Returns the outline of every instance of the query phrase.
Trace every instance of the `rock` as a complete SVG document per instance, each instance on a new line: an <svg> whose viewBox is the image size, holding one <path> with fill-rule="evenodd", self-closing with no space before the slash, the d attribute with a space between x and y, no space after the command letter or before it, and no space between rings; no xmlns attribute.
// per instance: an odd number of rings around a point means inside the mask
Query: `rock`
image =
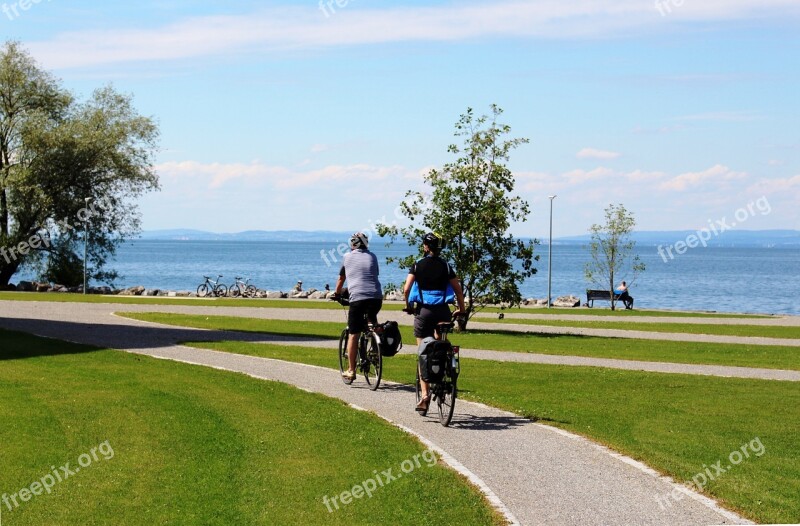
<svg viewBox="0 0 800 526"><path fill-rule="evenodd" d="M119 295L134 296L140 296L145 292L145 288L142 286L138 286L136 287L131 287L122 291Z"/></svg>
<svg viewBox="0 0 800 526"><path fill-rule="evenodd" d="M565 296L559 297L552 303L556 307L567 307L571 308L580 306L580 299L574 296L570 295L571 296Z"/></svg>
<svg viewBox="0 0 800 526"><path fill-rule="evenodd" d="M13 284L9 283L4 289L6 291L12 291L12 292L17 290L17 287Z"/></svg>
<svg viewBox="0 0 800 526"><path fill-rule="evenodd" d="M37 283L35 287L36 288L36 292L42 293L43 292L48 292L51 290L51 286L49 284L41 283Z"/></svg>
<svg viewBox="0 0 800 526"><path fill-rule="evenodd" d="M404 299L403 295L402 294L397 292L398 291L394 291L387 293L385 296L385 300L390 301L400 301Z"/></svg>
<svg viewBox="0 0 800 526"><path fill-rule="evenodd" d="M284 293L283 293L279 291L266 291L265 295L263 297L267 298L268 299L280 299L285 297Z"/></svg>
<svg viewBox="0 0 800 526"><path fill-rule="evenodd" d="M335 291L330 291L326 293L325 299L330 299L335 295Z"/></svg>
<svg viewBox="0 0 800 526"><path fill-rule="evenodd" d="M325 291L314 291L307 297L310 299L325 299L327 294Z"/></svg>
<svg viewBox="0 0 800 526"><path fill-rule="evenodd" d="M310 293L309 291L301 291L303 292L296 293L291 296L292 298L297 299L306 299L309 297Z"/></svg>
<svg viewBox="0 0 800 526"><path fill-rule="evenodd" d="M190 297L194 294L192 292L188 291L178 291L175 293L177 297Z"/></svg>
<svg viewBox="0 0 800 526"><path fill-rule="evenodd" d="M145 296L155 297L159 295L160 290L156 289L152 289L154 290L145 290L142 295Z"/></svg>
<svg viewBox="0 0 800 526"><path fill-rule="evenodd" d="M167 293L167 297L177 297L177 292L173 291L170 291Z"/></svg>
<svg viewBox="0 0 800 526"><path fill-rule="evenodd" d="M21 281L17 286L17 291L26 292L32 292L34 289L33 283L26 281Z"/></svg>
<svg viewBox="0 0 800 526"><path fill-rule="evenodd" d="M110 287L106 286L100 286L102 287L97 287L94 289L94 293L104 295L112 295L113 291Z"/></svg>

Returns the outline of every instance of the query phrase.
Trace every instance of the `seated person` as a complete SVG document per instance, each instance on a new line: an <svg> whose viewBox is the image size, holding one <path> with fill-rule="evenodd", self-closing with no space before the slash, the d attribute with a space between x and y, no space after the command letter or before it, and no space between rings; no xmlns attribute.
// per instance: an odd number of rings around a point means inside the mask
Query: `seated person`
<svg viewBox="0 0 800 526"><path fill-rule="evenodd" d="M628 291L628 287L625 281L621 281L623 282L615 289L616 294L620 296L617 298L623 302L627 310L631 310L634 302L634 299L629 295Z"/></svg>

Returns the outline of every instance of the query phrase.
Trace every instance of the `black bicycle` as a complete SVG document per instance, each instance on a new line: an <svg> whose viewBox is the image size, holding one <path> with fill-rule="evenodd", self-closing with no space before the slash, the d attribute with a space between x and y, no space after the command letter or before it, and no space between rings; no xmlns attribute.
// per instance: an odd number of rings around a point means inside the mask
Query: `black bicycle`
<svg viewBox="0 0 800 526"><path fill-rule="evenodd" d="M429 382L429 391L430 401L428 407L423 411L418 411L422 416L426 416L430 407L430 402L436 402L440 423L445 427L449 426L453 416L458 392L457 387L457 382L460 371L460 347L452 345L448 340L448 334L452 332L456 324L452 321L439 323L436 332L437 336L435 341L446 343L440 347L444 349L445 358L440 365L443 369L439 380ZM416 369L416 376L415 389L417 406L422 399L419 359ZM463 315L455 313L454 320Z"/></svg>
<svg viewBox="0 0 800 526"><path fill-rule="evenodd" d="M356 372L362 373L371 390L375 391L379 387L382 375L383 356L382 358L380 337L376 330L378 326L369 322L365 313L364 320L368 330L362 332L357 345ZM347 385L351 385L355 379L345 377L344 373L349 370L348 344L349 340L349 327L345 327L342 332L339 340L338 349L339 364L343 382ZM338 302L344 307L349 307L349 300L341 296L334 296L330 299Z"/></svg>
<svg viewBox="0 0 800 526"><path fill-rule="evenodd" d="M211 280L209 276L204 276L205 282L198 287L197 292L197 297L205 297L208 295L219 297L223 297L227 295L228 290L226 286L219 281L224 276L219 275L216 281Z"/></svg>

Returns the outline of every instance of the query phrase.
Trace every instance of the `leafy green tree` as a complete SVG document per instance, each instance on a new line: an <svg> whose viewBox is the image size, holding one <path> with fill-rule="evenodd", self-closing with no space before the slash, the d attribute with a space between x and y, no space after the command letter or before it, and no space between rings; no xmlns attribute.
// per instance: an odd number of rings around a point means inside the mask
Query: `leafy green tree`
<svg viewBox="0 0 800 526"><path fill-rule="evenodd" d="M411 226L402 228L392 225L378 225L378 235L389 235L392 243L400 236L411 246L417 246L420 253L402 258L388 258L389 263L396 261L401 268L409 268L422 253L422 236L429 231L437 232L447 243L441 255L454 265L464 288L468 319L487 304L518 305L523 301L518 285L537 272L532 263L539 258L533 254L536 240L527 243L516 239L508 232L512 222L525 222L529 213L528 203L513 194L516 179L506 164L512 150L526 143L527 139L505 139L510 132L510 126L497 122L503 110L492 104L491 115L476 117L471 109L461 116L455 127L455 136L463 140L463 146L453 144L448 149L457 159L427 173L424 180L432 188L432 195L410 190L400 207L402 212L411 222Z"/></svg>
<svg viewBox="0 0 800 526"><path fill-rule="evenodd" d="M635 227L635 217L621 204L616 205L610 204L605 210L605 224L595 224L590 228L591 240L589 247L591 259L585 266L585 274L587 281L592 282L608 290L611 296L611 307L614 311L616 304L614 293L616 280L622 280L627 278L628 286L632 285L636 280L639 274L645 270L645 265L634 251L636 242L631 239L631 235Z"/></svg>
<svg viewBox="0 0 800 526"><path fill-rule="evenodd" d="M130 96L120 94L110 87L98 88L86 102L78 102L16 42L7 42L0 50L0 285L5 286L22 265L53 269L82 260L84 230L88 233L88 259L92 278L109 283L116 274L102 270L104 265L124 239L138 232L140 223L135 201L142 193L158 188L158 179L153 166L158 130L152 119L141 116L134 110ZM94 212L86 214L86 198L90 198ZM75 272L58 271L55 275L76 276Z"/></svg>

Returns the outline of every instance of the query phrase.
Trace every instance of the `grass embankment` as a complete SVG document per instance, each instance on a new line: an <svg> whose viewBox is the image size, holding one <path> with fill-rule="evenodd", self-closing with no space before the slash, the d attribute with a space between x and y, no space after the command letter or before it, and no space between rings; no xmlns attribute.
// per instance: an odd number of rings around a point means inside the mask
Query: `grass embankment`
<svg viewBox="0 0 800 526"><path fill-rule="evenodd" d="M675 363L718 365L800 370L800 348L794 347L664 341L509 332L505 331L477 331L471 330L467 333L453 335L452 340L465 348L530 353ZM307 322L216 316L205 316L162 313L129 313L117 314L134 319L171 325L209 329L315 337L325 339L338 339L344 324L332 322ZM400 326L405 344L414 345L415 341L411 327Z"/></svg>
<svg viewBox="0 0 800 526"><path fill-rule="evenodd" d="M525 319L516 318L510 319L475 318L474 321L502 324L535 325L546 326L603 329L609 329L669 333L699 334L712 335L752 337L762 337L788 339L800 339L800 326L744 325L665 323L635 322L627 320L589 321Z"/></svg>
<svg viewBox="0 0 800 526"><path fill-rule="evenodd" d="M428 468L427 463L385 487L330 514L321 498L340 494L383 470L393 467L396 474L402 462L425 451L417 441L371 414L355 411L339 402L280 384L216 370L0 331L0 437L1 493L15 494L20 507L3 508L3 522L13 525L67 524L205 524L359 524L368 523L439 524L502 524L480 495L455 473L440 465ZM18 492L68 463L75 474L51 486L52 494L42 493L22 502ZM79 464L94 448L96 459L78 472Z"/></svg>
<svg viewBox="0 0 800 526"><path fill-rule="evenodd" d="M586 436L642 461L679 481L687 481L719 460L730 468L706 485L706 494L718 499L725 505L757 521L783 523L800 521L800 458L797 454L797 436L800 431L800 413L794 409L800 404L800 384L794 383L635 372L610 369L462 360L462 375L459 379L460 397L494 406ZM329 349L233 342L191 344L197 347L323 366L338 370L337 354ZM384 378L409 384L413 382L415 357L399 355L385 361ZM729 459L730 454L757 439L764 449L761 455L755 455L762 448L755 446L748 450L750 457L733 466ZM455 427L463 409L456 406ZM338 374L331 372L331 381L338 381ZM413 404L413 395L409 393L409 412Z"/></svg>
<svg viewBox="0 0 800 526"><path fill-rule="evenodd" d="M299 309L321 309L326 310L341 309L340 305L332 301L318 300L266 299L200 298L184 298L85 295L61 293L38 293L0 292L0 301L35 301L81 303L130 304L201 306L278 308ZM554 309L525 308L503 309L488 306L482 313L494 313L509 312L542 315L574 315L603 316L625 318L646 316L669 317L726 318L771 318L767 315L735 314L723 314L696 312L637 310L583 309L552 308ZM401 311L404 305L397 303L385 303L382 310Z"/></svg>

